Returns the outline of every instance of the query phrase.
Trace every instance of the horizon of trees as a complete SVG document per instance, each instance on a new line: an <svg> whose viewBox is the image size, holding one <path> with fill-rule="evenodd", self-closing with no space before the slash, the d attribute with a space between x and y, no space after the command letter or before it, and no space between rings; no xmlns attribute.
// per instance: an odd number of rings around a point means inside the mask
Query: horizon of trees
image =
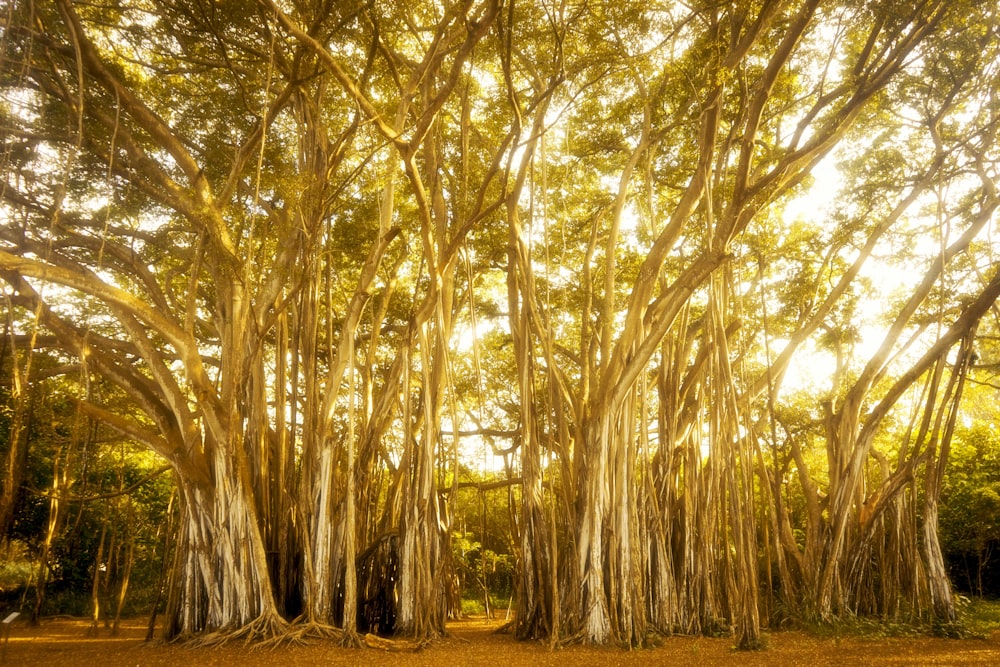
<svg viewBox="0 0 1000 667"><path fill-rule="evenodd" d="M57 0L10 3L2 25L2 159L0 265L5 307L0 535L11 536L34 444L44 442L49 487L34 497L43 576L55 575L52 539L70 521L91 540L75 502L94 493L114 494L130 528L100 536L98 548L135 549L133 527L179 517L156 538L169 543L166 636L212 640L320 635L357 643L358 623L390 600L394 633L422 640L437 636L461 606L455 550L460 490L506 496L514 561L514 632L521 638L641 645L650 634L735 632L743 649L760 645L760 627L796 619L865 615L949 624L956 611L938 524L945 492L972 515L988 513L995 497L948 468L954 442L962 471L995 444L1000 282L997 241L1000 20L997 8L970 0L761 0L754 2L445 1L416 3ZM168 473L178 496L135 514L130 493ZM948 535L987 567L988 546L951 515ZM500 478L483 480L469 456L503 460ZM91 456L105 480L91 490ZM114 578L124 600L128 569Z"/></svg>

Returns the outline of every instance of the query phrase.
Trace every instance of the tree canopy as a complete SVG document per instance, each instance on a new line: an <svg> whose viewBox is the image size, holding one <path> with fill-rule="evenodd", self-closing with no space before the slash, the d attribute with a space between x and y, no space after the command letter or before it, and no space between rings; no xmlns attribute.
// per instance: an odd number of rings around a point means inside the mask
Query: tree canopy
<svg viewBox="0 0 1000 667"><path fill-rule="evenodd" d="M735 2L445 0L441 2L120 0L33 2L11 2L3 22L0 266L6 312L2 360L7 384L0 532L13 526L31 443L32 389L63 378L64 414L151 457L133 482L162 462L172 474L180 507L168 588L167 636L213 639L330 635L352 642L371 626L422 640L443 634L447 617L461 612L454 541L461 488L504 494L509 503L516 634L522 638L641 645L651 634L735 632L741 647L759 646L762 624L859 614L950 623L956 612L938 526L942 492L983 513L997 494L945 483L951 450L997 440L970 427L967 394L987 403L997 390L1000 23L997 6L970 0L763 0ZM503 461L501 479L488 489L474 470L486 458ZM50 516L79 488L52 478ZM81 430L57 446L80 452ZM983 552L985 533L959 537Z"/></svg>

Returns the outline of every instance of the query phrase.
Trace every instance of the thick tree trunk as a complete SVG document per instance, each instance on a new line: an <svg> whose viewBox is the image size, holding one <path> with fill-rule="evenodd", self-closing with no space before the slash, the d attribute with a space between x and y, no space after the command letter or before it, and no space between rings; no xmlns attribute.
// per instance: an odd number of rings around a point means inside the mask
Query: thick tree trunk
<svg viewBox="0 0 1000 667"><path fill-rule="evenodd" d="M520 540L515 634L520 639L534 639L551 637L553 630L553 609L551 571L552 546L550 542L551 535L545 515L540 449L533 417L533 391L522 382L522 433L521 452L522 496L519 532Z"/></svg>
<svg viewBox="0 0 1000 667"><path fill-rule="evenodd" d="M578 530L577 563L581 576L582 590L580 612L584 642L604 645L612 636L609 603L605 586L605 535L609 498L607 474L609 417L603 414L597 421L597 426L589 430L584 454L586 458L585 475L583 479L583 504Z"/></svg>
<svg viewBox="0 0 1000 667"><path fill-rule="evenodd" d="M930 499L925 502L923 521L923 553L925 560L927 581L930 593L933 616L936 622L945 624L952 623L956 620L956 610L950 580L945 565L943 554L938 537L938 503L936 499Z"/></svg>
<svg viewBox="0 0 1000 667"><path fill-rule="evenodd" d="M182 506L178 543L165 631L167 639L191 639L202 634L201 642L223 641L234 637L265 638L283 630L284 625L277 612L267 565L267 560L251 490L247 485L247 477L233 458L218 451L212 462L212 487L193 484L181 484Z"/></svg>
<svg viewBox="0 0 1000 667"><path fill-rule="evenodd" d="M440 502L435 479L436 446L438 434L436 415L441 413L434 406L433 364L427 327L434 328L426 324L420 327L419 335L421 360L422 413L418 423L423 425L419 434L409 430L406 435L407 450L401 463L404 487L400 526L399 594L396 630L398 634L422 640L440 636L445 632L445 610L441 567L443 543L439 528L442 520Z"/></svg>

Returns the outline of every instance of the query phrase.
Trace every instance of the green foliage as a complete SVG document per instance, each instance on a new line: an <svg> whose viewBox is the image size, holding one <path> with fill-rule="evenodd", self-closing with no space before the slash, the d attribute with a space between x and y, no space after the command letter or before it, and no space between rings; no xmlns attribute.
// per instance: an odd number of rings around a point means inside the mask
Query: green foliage
<svg viewBox="0 0 1000 667"><path fill-rule="evenodd" d="M963 629L963 636L973 638L987 638L1000 629L1000 601L994 599L970 598L958 595L957 610L959 615L958 622Z"/></svg>
<svg viewBox="0 0 1000 667"><path fill-rule="evenodd" d="M492 608L508 603L514 592L515 559L510 526L510 515L507 508L508 488L498 488L486 491L468 487L460 489L455 507L456 527L452 535L452 553L459 579L463 600L477 601L481 605L488 594ZM487 477L481 473L466 472L474 480L486 481Z"/></svg>
<svg viewBox="0 0 1000 667"><path fill-rule="evenodd" d="M956 585L976 595L1000 593L995 559L1000 555L1000 434L994 424L979 421L957 432L951 455L951 465L946 474L939 519L942 544L949 562Z"/></svg>
<svg viewBox="0 0 1000 667"><path fill-rule="evenodd" d="M32 361L40 378L31 383L20 409L26 410L27 450L22 492L16 496L13 526L4 539L4 552L0 554L0 588L10 598L33 600L33 590L44 567L46 588L41 614L89 615L95 571L100 574L99 593L103 614L114 613L119 588L128 576L131 601L143 606L126 607L126 612L148 611L153 589L158 586L164 533L170 522L167 509L174 482L169 475L150 475L162 467L162 460L140 445L95 422L79 411L74 397L85 392L78 374L57 374L47 378L45 372L59 367L59 359L40 353ZM93 379L88 389L111 404L120 399L115 389ZM8 396L5 415L15 408Z"/></svg>
<svg viewBox="0 0 1000 667"><path fill-rule="evenodd" d="M18 593L26 587L37 571L36 566L32 563L25 545L17 540L9 540L0 559L0 595L6 596L11 591Z"/></svg>
<svg viewBox="0 0 1000 667"><path fill-rule="evenodd" d="M855 637L869 639L877 639L889 637L914 637L931 635L935 634L934 628L925 623L914 622L903 619L888 619L870 616L849 614L842 614L833 620L826 622L815 619L809 620L800 620L800 627L811 635L824 638Z"/></svg>

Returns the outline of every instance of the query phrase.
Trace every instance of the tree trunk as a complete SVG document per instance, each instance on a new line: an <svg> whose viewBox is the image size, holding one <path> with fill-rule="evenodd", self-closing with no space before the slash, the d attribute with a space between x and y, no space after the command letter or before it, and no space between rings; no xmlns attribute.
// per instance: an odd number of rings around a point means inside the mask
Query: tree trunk
<svg viewBox="0 0 1000 667"><path fill-rule="evenodd" d="M169 623L165 629L167 639L192 639L199 635L202 642L224 641L236 637L251 639L270 637L284 629L272 593L265 551L246 469L239 468L238 457L217 451L212 460L212 487L195 484L181 484L180 490L182 499L177 555L171 586L172 594L168 607Z"/></svg>

